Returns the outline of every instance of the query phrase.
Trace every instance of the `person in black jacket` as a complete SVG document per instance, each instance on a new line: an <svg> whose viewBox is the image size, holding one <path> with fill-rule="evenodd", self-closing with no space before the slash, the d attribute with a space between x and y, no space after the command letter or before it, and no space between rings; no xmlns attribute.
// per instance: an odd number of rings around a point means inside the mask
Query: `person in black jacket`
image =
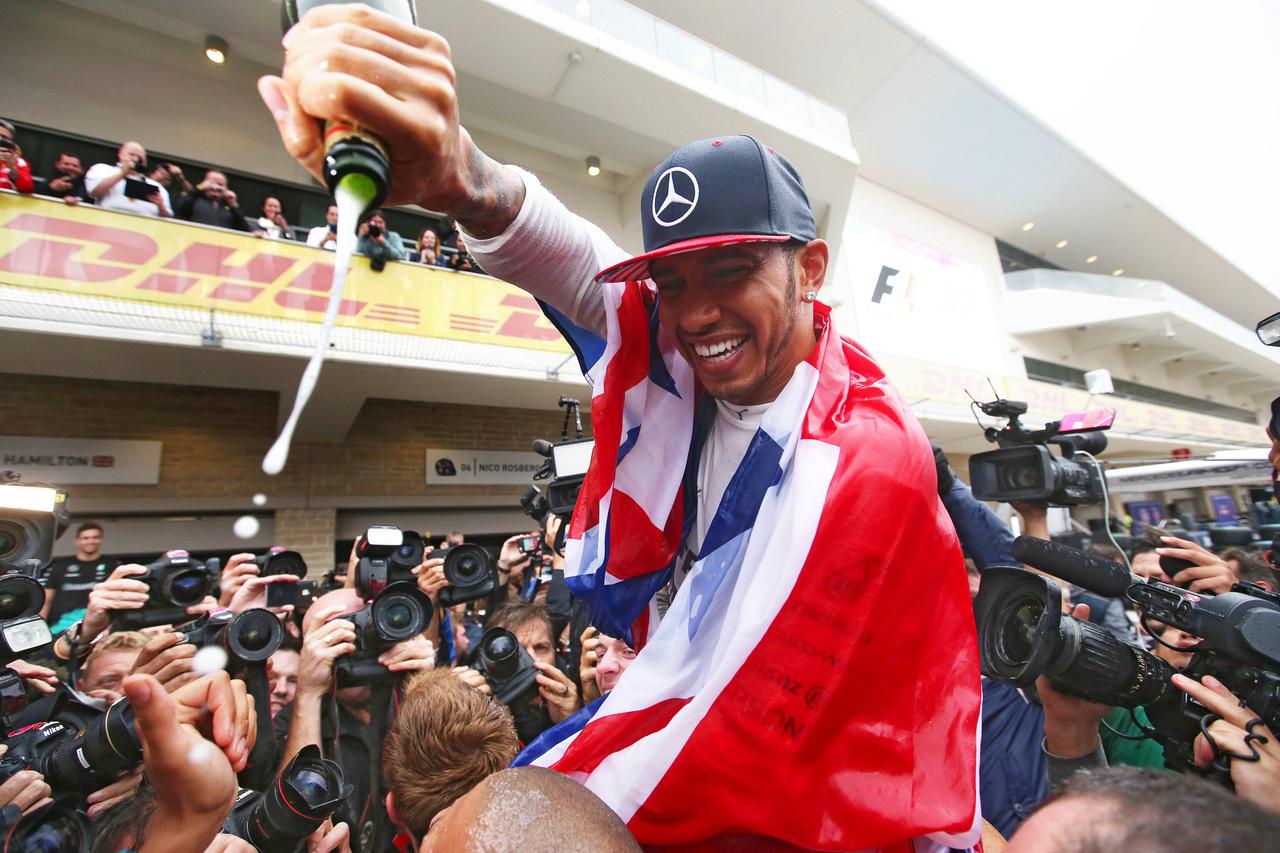
<svg viewBox="0 0 1280 853"><path fill-rule="evenodd" d="M239 209L235 193L228 188L226 176L220 172L211 169L193 190L183 193L175 205L175 216L183 220L251 233L252 229Z"/></svg>

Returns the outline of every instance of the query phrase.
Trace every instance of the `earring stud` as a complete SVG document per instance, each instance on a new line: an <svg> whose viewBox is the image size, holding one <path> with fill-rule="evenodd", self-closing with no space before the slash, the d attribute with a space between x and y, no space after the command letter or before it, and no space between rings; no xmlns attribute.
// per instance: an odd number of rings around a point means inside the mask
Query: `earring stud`
<svg viewBox="0 0 1280 853"><path fill-rule="evenodd" d="M803 298L804 301L810 303L814 302L816 298L816 291L812 290L809 290L804 293Z"/></svg>

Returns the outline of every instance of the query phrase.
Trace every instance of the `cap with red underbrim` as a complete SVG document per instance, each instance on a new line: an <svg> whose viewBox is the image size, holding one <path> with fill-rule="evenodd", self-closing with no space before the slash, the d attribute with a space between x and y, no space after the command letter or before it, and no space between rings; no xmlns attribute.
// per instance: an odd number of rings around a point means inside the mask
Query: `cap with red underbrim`
<svg viewBox="0 0 1280 853"><path fill-rule="evenodd" d="M773 149L746 135L701 140L681 147L656 168L648 180L641 199L645 252L601 271L594 279L598 282L616 282L648 279L651 260L682 253L748 242L810 241L816 238L816 225L803 183L793 166Z"/></svg>

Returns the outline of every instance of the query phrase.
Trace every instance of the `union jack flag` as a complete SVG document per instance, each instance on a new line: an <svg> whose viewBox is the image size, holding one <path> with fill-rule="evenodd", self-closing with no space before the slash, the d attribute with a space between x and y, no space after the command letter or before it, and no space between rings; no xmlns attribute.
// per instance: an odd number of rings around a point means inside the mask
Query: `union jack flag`
<svg viewBox="0 0 1280 853"><path fill-rule="evenodd" d="M928 442L913 415L867 352L835 331L828 307L814 305L819 344L768 409L708 528L693 565L659 624L654 595L668 584L693 521L698 453L715 410L670 336L657 322L657 299L648 285L601 284L608 324L606 341L590 335L548 305L543 308L576 348L593 389L592 413L596 444L566 542L566 580L600 630L643 649L611 693L535 740L515 762L550 767L579 779L620 815L643 846L699 847L716 839L737 849L920 850L973 846L979 839L977 772L980 688L973 618L958 540L936 492L936 472Z"/></svg>

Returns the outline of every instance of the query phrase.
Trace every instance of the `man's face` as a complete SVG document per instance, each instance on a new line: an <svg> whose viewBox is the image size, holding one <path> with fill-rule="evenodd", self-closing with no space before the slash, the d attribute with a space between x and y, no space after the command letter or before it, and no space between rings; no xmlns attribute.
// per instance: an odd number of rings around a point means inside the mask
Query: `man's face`
<svg viewBox="0 0 1280 853"><path fill-rule="evenodd" d="M613 689L622 673L628 668L636 656L636 652L620 639L601 636L604 642L602 655L597 665L596 676L597 686L601 694L607 693Z"/></svg>
<svg viewBox="0 0 1280 853"><path fill-rule="evenodd" d="M99 653L87 666L80 681L79 688L85 693L114 702L123 696L122 681L131 672L141 650L136 649L122 649Z"/></svg>
<svg viewBox="0 0 1280 853"><path fill-rule="evenodd" d="M555 662L555 652L552 639L546 625L539 619L518 627L512 631L520 644L533 659L553 666Z"/></svg>
<svg viewBox="0 0 1280 853"><path fill-rule="evenodd" d="M132 161L136 170L140 170L144 168L146 163L146 152L141 144L134 142L127 142L119 148L120 161L123 163L126 157Z"/></svg>
<svg viewBox="0 0 1280 853"><path fill-rule="evenodd" d="M650 268L660 299L659 319L664 329L672 335L705 389L718 399L741 405L773 402L790 378L796 365L807 356L815 344L808 306L799 299L796 271L786 252L776 245L748 244L683 253L653 261Z"/></svg>
<svg viewBox="0 0 1280 853"><path fill-rule="evenodd" d="M0 124L0 138L11 142L15 142L13 133L6 127Z"/></svg>
<svg viewBox="0 0 1280 853"><path fill-rule="evenodd" d="M384 218L379 214L375 214L368 220L370 225L373 225L385 231L386 228Z"/></svg>
<svg viewBox="0 0 1280 853"><path fill-rule="evenodd" d="M83 174L83 169L79 159L75 156L62 154L55 165L55 170L64 175L72 177L78 177Z"/></svg>
<svg viewBox="0 0 1280 853"><path fill-rule="evenodd" d="M82 555L88 559L93 559L98 555L101 549L103 539L101 531L96 529L88 529L78 534L75 541L77 553Z"/></svg>
<svg viewBox="0 0 1280 853"><path fill-rule="evenodd" d="M219 199L223 197L225 193L227 185L227 179L221 172L208 172L205 177L203 183L205 188L204 192L206 196L212 199Z"/></svg>
<svg viewBox="0 0 1280 853"><path fill-rule="evenodd" d="M275 197L269 197L264 201L263 208L264 215L269 219L273 219L280 214L281 210L280 202Z"/></svg>
<svg viewBox="0 0 1280 853"><path fill-rule="evenodd" d="M268 677L271 688L270 701L271 714L273 718L279 714L280 710L293 701L296 691L300 657L298 652L291 649L280 649L268 659Z"/></svg>
<svg viewBox="0 0 1280 853"><path fill-rule="evenodd" d="M1159 555L1152 551L1148 551L1133 556L1131 561L1133 573L1145 578L1153 578L1166 583L1171 583L1171 579L1165 574L1159 563Z"/></svg>
<svg viewBox="0 0 1280 853"><path fill-rule="evenodd" d="M329 205L326 211L326 222L330 225L336 225L338 220L338 213L336 205Z"/></svg>

